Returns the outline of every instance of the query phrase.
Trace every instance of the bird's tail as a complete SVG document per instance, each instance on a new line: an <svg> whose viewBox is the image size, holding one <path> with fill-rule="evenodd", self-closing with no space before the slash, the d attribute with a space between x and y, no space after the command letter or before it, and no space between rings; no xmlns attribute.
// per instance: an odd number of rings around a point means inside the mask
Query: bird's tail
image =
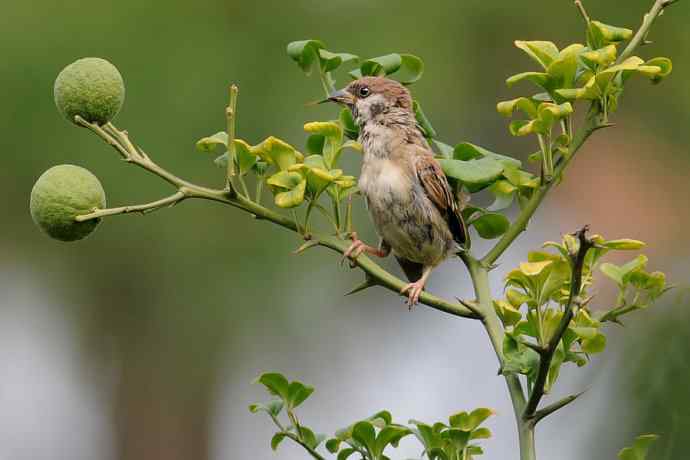
<svg viewBox="0 0 690 460"><path fill-rule="evenodd" d="M410 282L414 282L418 280L422 277L424 265L396 256L396 258L407 278Z"/></svg>

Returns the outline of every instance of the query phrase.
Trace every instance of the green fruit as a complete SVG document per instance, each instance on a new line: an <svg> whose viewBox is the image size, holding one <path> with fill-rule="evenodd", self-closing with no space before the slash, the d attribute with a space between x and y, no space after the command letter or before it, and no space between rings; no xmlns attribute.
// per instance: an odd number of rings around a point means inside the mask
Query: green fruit
<svg viewBox="0 0 690 460"><path fill-rule="evenodd" d="M84 168L72 165L58 165L49 169L40 176L32 189L30 201L30 210L32 218L36 225L53 238L62 241L76 241L84 238L94 231L100 222L100 218L81 222L75 220L76 216L90 213L96 208L103 209L106 205L106 199L104 190L97 177Z"/></svg>
<svg viewBox="0 0 690 460"><path fill-rule="evenodd" d="M56 105L61 114L74 124L77 114L89 122L101 125L110 121L117 115L123 104L125 96L125 89L122 76L114 65L102 58L82 58L64 68L57 77L54 86L54 96Z"/></svg>

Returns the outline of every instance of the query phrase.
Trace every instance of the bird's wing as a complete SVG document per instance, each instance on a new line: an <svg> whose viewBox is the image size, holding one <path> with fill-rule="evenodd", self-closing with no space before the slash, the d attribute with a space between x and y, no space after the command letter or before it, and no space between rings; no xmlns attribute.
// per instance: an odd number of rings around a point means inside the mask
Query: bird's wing
<svg viewBox="0 0 690 460"><path fill-rule="evenodd" d="M429 199L446 218L447 222L455 240L460 244L466 246L468 242L468 236L467 229L459 208L454 198L448 181L439 163L433 156L430 151L421 148L417 148L413 160L417 176L425 191Z"/></svg>

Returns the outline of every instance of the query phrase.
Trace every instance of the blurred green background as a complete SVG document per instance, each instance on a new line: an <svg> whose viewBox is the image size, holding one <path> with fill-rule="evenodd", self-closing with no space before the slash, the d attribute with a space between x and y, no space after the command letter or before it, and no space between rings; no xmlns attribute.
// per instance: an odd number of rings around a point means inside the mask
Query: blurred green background
<svg viewBox="0 0 690 460"><path fill-rule="evenodd" d="M262 371L278 370L317 386L317 391L303 411L305 420L327 433L385 407L400 419L439 420L456 411L482 405L497 408L500 414L490 425L496 437L486 444L487 459L516 458L516 441L509 403L487 340L476 323L457 321L421 307L411 313L389 292L375 291L343 298L361 276L338 266L335 255L318 250L294 257L297 238L227 207L194 201L146 217L126 216L108 219L90 239L66 245L48 239L35 228L28 213L28 197L35 179L52 164L71 163L87 167L103 181L110 205L146 202L169 192L164 183L122 162L94 136L62 120L52 103L52 81L63 67L79 57L98 56L114 62L125 78L128 99L116 122L162 165L193 181L218 186L223 173L193 147L196 140L223 128L227 85L239 83L239 135L254 144L272 133L301 147L303 122L333 117L333 108L304 106L321 95L317 79L306 79L285 54L285 44L295 39L320 38L332 49L368 57L399 51L424 57L427 74L412 89L447 142L471 141L522 158L535 149L530 141L510 137L494 103L519 93L505 89L504 78L532 66L512 45L514 39L549 39L561 46L583 39L583 25L570 0L369 1L116 1L36 0L4 3L0 31L0 125L2 218L0 248L0 459L191 459L278 458L269 448L270 422L247 412L246 406L264 395L249 382ZM494 276L496 281L530 248L588 222L598 234L648 240L652 269L663 269L680 288L654 309L637 314L628 328L611 333L609 350L585 370L566 371L557 393L591 387L584 399L538 429L538 445L543 458L611 459L641 431L665 435L653 459L683 459L690 446L685 433L690 427L690 371L685 361L690 345L687 281L690 273L690 246L687 242L690 152L690 36L687 32L690 6L682 1L658 22L652 33L654 44L639 51L645 58L663 54L674 59L674 74L658 88L636 80L624 97L616 128L597 134ZM635 29L652 0L586 1L593 18ZM470 296L470 286L460 265L451 261L433 275L430 290L445 295ZM356 223L366 238L374 238L367 217L361 211ZM279 458L303 459L301 451L285 446ZM357 156L347 158L348 169L357 172ZM602 287L600 305L610 301L610 292ZM404 445L408 457L419 453Z"/></svg>

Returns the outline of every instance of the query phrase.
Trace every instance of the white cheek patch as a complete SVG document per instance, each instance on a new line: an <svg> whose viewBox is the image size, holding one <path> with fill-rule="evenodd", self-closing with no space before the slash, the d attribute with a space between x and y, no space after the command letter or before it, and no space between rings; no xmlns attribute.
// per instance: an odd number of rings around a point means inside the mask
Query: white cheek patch
<svg viewBox="0 0 690 460"><path fill-rule="evenodd" d="M359 99L356 104L359 115L366 120L370 120L379 114L382 113L385 107L385 98L380 94L375 94L365 98Z"/></svg>

